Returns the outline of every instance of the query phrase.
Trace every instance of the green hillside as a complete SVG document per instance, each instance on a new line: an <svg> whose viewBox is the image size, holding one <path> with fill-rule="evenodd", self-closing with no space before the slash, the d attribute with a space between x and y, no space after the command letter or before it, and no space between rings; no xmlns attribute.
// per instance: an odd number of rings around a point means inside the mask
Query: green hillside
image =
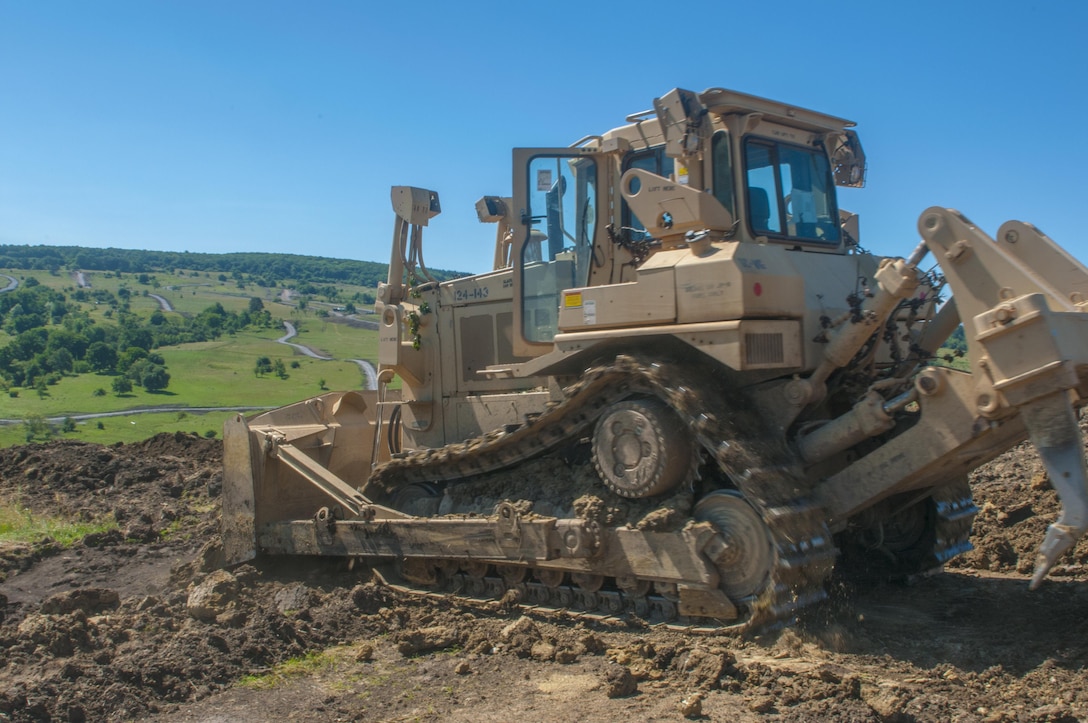
<svg viewBox="0 0 1088 723"><path fill-rule="evenodd" d="M18 288L0 294L0 420L0 447L62 437L102 443L138 440L166 430L218 435L232 411L196 412L203 407L276 407L329 390L365 388L366 378L355 359L376 362L377 333L360 326L370 319L377 280L384 279L385 265L266 254L169 254L139 251L0 246L0 273L17 279ZM276 340L285 335L284 321L294 324L299 335L290 340L330 359L316 359ZM78 420L81 415L110 414L168 407L170 411ZM93 254L99 270L72 264ZM337 274L374 283L355 283L335 279ZM299 277L280 277L282 270L293 270ZM178 259L194 262L191 266L172 266ZM219 259L223 266L208 267L209 259Z"/></svg>

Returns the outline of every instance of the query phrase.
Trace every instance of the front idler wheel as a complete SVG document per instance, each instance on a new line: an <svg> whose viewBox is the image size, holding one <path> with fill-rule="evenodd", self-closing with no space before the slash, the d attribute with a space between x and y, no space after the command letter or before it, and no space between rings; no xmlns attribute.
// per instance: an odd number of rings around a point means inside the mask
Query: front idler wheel
<svg viewBox="0 0 1088 723"><path fill-rule="evenodd" d="M705 496L695 505L693 516L696 520L709 522L718 530L724 544L715 546L712 555L720 577L719 587L732 601L739 601L760 594L767 588L775 565L776 555L770 532L758 513L744 498L740 493L732 490L718 490Z"/></svg>

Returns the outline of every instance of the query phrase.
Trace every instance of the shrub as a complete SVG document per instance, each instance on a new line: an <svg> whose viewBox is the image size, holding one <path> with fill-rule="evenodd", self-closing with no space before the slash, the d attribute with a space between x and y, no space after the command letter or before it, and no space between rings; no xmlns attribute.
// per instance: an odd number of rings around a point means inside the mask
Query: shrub
<svg viewBox="0 0 1088 723"><path fill-rule="evenodd" d="M53 428L41 415L34 415L24 419L25 440L29 443L34 442L37 438L46 441L52 438L53 434Z"/></svg>

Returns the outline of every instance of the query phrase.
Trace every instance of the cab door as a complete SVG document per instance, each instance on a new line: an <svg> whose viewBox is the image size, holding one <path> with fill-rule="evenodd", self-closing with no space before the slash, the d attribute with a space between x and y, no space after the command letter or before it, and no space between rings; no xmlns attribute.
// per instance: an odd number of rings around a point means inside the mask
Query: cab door
<svg viewBox="0 0 1088 723"><path fill-rule="evenodd" d="M538 148L513 150L513 203L520 215L520 223L515 223L512 254L514 302L514 353L519 356L538 356L551 350L558 325L559 305L563 290L587 285L597 237L607 223L601 200L608 196L601 190L607 171L603 156L590 146L558 149Z"/></svg>

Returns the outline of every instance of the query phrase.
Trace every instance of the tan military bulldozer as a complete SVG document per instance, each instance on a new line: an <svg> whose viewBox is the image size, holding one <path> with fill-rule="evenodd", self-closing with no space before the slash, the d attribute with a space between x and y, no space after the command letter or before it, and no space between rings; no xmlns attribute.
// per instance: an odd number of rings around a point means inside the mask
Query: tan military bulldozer
<svg viewBox="0 0 1088 723"><path fill-rule="evenodd" d="M700 93L674 89L615 129L562 148L515 149L511 197L485 196L476 205L481 221L497 224L493 271L437 283L423 264L422 230L441 211L437 193L412 187L393 187L395 222L388 282L378 289L379 389L330 393L226 425L223 535L229 563L263 555L339 556L373 565L393 584L482 600L514 596L526 604L599 616L633 612L651 621L722 625L787 619L821 597L838 552L848 549L894 576L926 573L967 549L975 513L966 474L1027 437L1037 447L1065 507L1041 544L1033 587L1088 528L1088 481L1076 412L1088 397L1088 270L1034 226L1010 220L991 239L957 211L933 206L917 222L921 242L903 258L881 258L860 249L857 217L839 208L835 188L863 186L866 160L850 120L715 87ZM937 351L961 323L967 340L966 370L939 363Z"/></svg>

